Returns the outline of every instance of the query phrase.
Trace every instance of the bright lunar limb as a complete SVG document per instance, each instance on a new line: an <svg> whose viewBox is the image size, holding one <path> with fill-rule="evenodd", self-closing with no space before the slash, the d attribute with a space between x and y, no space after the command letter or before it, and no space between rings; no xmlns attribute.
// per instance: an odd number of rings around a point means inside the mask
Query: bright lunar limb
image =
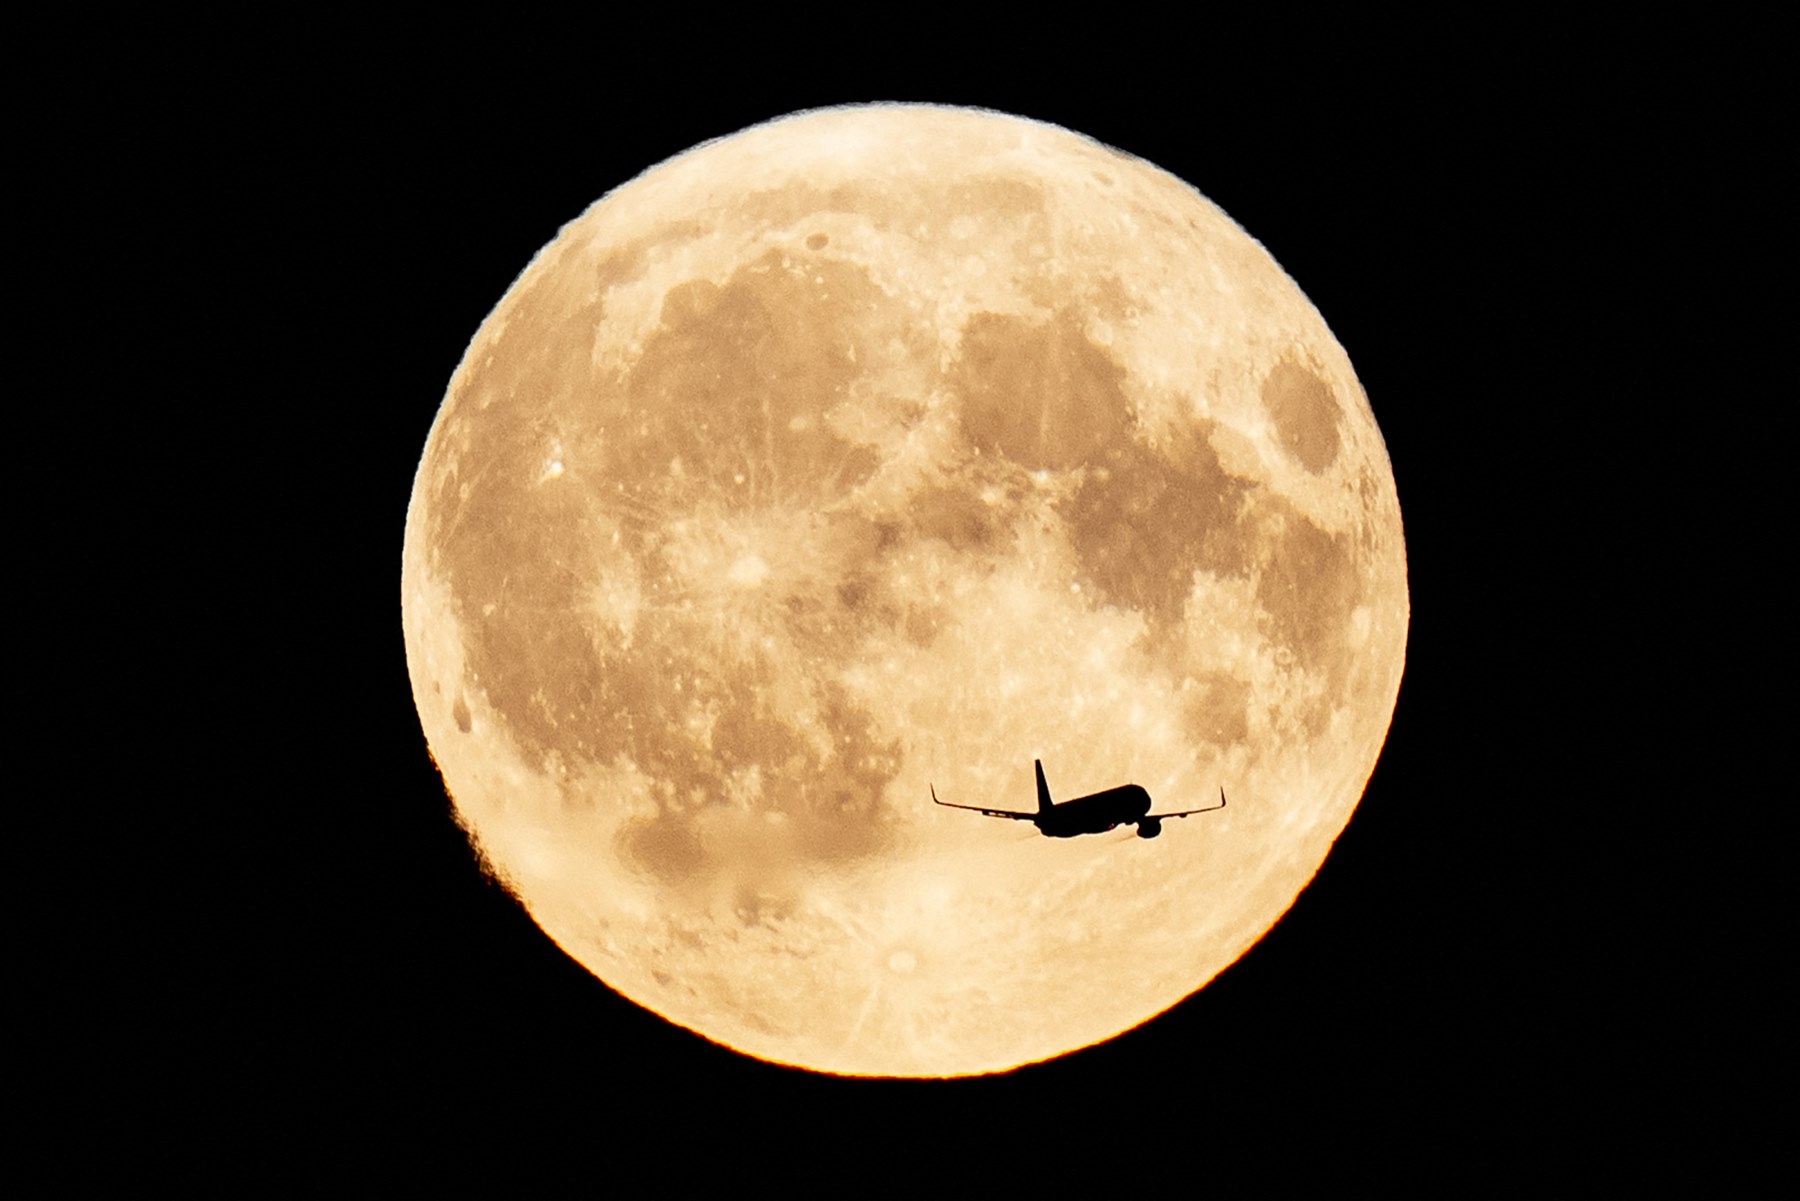
<svg viewBox="0 0 1800 1201"><path fill-rule="evenodd" d="M778 1062L849 1075L940 1076L997 1071L1102 1041L1179 1002L1235 960L1286 911L1348 821L1383 744L1402 670L1409 608L1400 515L1385 446L1347 358L1319 315L1263 249L1191 187L1151 165L1054 126L983 111L890 105L808 112L754 128L667 161L601 199L539 254L475 335L429 434L407 517L402 581L405 642L418 713L460 819L487 863L564 950L625 996L720 1043ZM1170 824L1155 842L1121 831L1061 842L929 800L1031 809L1037 757L1059 799L1136 781L1166 810L1204 805L1224 786L1230 808Z"/></svg>

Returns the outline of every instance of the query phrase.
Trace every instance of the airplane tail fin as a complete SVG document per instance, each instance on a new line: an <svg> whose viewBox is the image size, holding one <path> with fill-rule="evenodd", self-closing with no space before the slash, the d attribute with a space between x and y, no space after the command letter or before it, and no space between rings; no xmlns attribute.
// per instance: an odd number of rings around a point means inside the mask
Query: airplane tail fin
<svg viewBox="0 0 1800 1201"><path fill-rule="evenodd" d="M1040 814L1048 814L1052 807L1050 792L1042 769L1041 760L1034 760L1037 790L1038 810Z"/></svg>

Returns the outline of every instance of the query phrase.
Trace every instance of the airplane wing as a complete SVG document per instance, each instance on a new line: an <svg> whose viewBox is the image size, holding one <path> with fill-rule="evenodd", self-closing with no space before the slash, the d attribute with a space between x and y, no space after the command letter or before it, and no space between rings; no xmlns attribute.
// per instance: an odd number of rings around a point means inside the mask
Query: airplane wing
<svg viewBox="0 0 1800 1201"><path fill-rule="evenodd" d="M987 816L1032 821L1036 819L1037 814L974 806L960 805L944 802L936 798L934 785L931 789L933 801L940 806L955 808L977 812Z"/></svg>
<svg viewBox="0 0 1800 1201"><path fill-rule="evenodd" d="M1219 805L1171 813L1153 814L1148 814L1147 817L1164 818L1183 817L1194 814L1219 810L1227 806L1224 790L1221 786L1221 800Z"/></svg>

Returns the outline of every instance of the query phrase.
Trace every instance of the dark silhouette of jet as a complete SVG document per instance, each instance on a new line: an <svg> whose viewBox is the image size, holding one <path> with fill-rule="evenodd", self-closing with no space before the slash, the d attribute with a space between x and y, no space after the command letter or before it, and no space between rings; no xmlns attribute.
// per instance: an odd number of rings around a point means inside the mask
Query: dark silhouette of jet
<svg viewBox="0 0 1800 1201"><path fill-rule="evenodd" d="M1143 786L1128 784L1059 803L1052 802L1040 760L1035 760L1038 808L1035 813L953 804L938 800L931 786L932 799L940 806L975 811L987 816L1029 821L1045 836L1063 838L1107 832L1121 825L1136 824L1138 837L1153 838L1160 834L1162 820L1221 809L1227 804L1222 787L1220 805L1165 814L1149 814L1152 799Z"/></svg>

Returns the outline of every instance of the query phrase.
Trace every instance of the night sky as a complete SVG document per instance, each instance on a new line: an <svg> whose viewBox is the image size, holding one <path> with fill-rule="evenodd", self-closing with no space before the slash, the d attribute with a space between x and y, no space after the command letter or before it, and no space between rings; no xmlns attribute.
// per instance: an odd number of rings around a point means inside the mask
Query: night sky
<svg viewBox="0 0 1800 1201"><path fill-rule="evenodd" d="M961 1141L1043 1160L1091 1133L1103 1160L1183 1163L1252 1138L1291 1140L1297 1161L1523 1145L1558 1130L1614 1138L1593 1115L1647 1102L1711 1052L1687 1034L1687 994L1642 992L1677 908L1624 882L1640 833L1607 766L1624 719L1595 700L1634 653L1606 583L1635 510L1594 476L1649 438L1615 418L1641 385L1618 361L1653 344L1613 302L1644 274L1643 249L1679 206L1669 162L1698 156L1704 136L1642 46L1612 37L1436 36L1437 48L1276 21L1253 32L989 37L940 54L917 34L875 63L779 41L718 80L683 73L670 30L595 41L477 31L452 53L416 48L404 31L323 39L309 66L270 68L289 33L243 29L240 58L154 72L105 139L114 178L159 190L164 273L143 276L157 303L202 294L218 322L192 358L191 400L169 410L212 466L208 561L250 568L209 585L232 648L205 703L231 748L190 857L219 868L181 945L154 960L168 1019L137 1035L137 1081L206 1074L240 1145L296 1151L343 1136L382 1144L408 1114L440 1133L495 1127L679 1157L692 1142L907 1162L922 1173ZM1199 995L1112 1043L998 1077L944 1083L846 1081L756 1062L673 1027L613 993L559 951L474 863L429 757L411 701L398 611L401 539L413 472L447 382L476 327L540 246L608 189L693 144L802 107L885 99L971 104L1064 124L1186 178L1261 242L1319 309L1353 361L1390 451L1407 537L1412 614L1406 670L1387 743L1357 812L1313 883L1264 940Z"/></svg>

